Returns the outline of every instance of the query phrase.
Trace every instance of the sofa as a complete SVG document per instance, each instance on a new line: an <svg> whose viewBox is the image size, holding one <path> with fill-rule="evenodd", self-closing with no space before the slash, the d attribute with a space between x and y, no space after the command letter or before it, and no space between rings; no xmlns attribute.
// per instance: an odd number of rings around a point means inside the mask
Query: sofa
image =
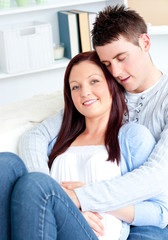
<svg viewBox="0 0 168 240"><path fill-rule="evenodd" d="M63 100L63 95L62 91L58 91L51 94L42 94L34 96L32 98L15 103L6 105L0 107L0 152L9 151L18 154L18 142L20 138L24 133L37 124L38 124L48 117L55 114L62 109L64 105Z"/></svg>

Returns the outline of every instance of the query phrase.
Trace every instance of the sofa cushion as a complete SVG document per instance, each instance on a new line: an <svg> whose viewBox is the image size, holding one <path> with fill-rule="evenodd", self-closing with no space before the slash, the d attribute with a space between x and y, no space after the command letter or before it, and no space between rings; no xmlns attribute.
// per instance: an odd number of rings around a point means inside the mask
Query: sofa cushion
<svg viewBox="0 0 168 240"><path fill-rule="evenodd" d="M22 134L26 131L34 126L34 125L39 123L48 117L57 113L63 106L63 95L61 91L57 91L56 93L50 94L43 94L37 95L27 100L22 101L17 103L6 105L0 108L0 151L9 151L17 153L17 148L18 142Z"/></svg>

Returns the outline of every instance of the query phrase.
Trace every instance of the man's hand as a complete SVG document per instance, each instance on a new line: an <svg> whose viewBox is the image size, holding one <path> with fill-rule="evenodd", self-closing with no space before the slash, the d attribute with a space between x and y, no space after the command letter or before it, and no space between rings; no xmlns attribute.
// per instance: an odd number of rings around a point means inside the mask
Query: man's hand
<svg viewBox="0 0 168 240"><path fill-rule="evenodd" d="M90 226L96 235L98 237L102 236L104 233L104 227L101 221L103 217L97 213L89 212L82 212L83 215Z"/></svg>

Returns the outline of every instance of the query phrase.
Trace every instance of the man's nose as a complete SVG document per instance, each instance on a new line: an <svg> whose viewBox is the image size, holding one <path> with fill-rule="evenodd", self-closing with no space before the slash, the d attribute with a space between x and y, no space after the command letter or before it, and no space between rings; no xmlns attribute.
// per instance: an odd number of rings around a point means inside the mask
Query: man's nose
<svg viewBox="0 0 168 240"><path fill-rule="evenodd" d="M111 65L109 70L113 77L117 78L119 75L120 77L120 75L122 71L120 64L116 63L115 64L111 64Z"/></svg>

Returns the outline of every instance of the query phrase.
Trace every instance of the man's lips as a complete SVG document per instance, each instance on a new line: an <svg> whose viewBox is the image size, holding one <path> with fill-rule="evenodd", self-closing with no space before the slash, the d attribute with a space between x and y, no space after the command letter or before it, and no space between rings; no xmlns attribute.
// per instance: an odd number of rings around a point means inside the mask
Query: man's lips
<svg viewBox="0 0 168 240"><path fill-rule="evenodd" d="M124 83L131 78L130 77L129 75L127 78L118 79L122 82L123 83Z"/></svg>
<svg viewBox="0 0 168 240"><path fill-rule="evenodd" d="M90 106L91 105L97 101L97 99L90 99L92 100L87 100L82 103L82 104L86 106Z"/></svg>

